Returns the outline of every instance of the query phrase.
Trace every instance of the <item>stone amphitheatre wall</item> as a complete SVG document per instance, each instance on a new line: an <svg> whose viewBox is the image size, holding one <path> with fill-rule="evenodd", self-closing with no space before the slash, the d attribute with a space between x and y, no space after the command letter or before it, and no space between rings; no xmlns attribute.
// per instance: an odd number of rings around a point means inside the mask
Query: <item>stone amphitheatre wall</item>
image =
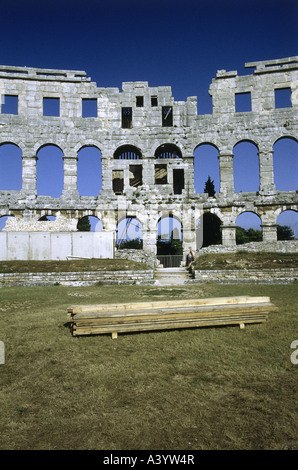
<svg viewBox="0 0 298 470"><path fill-rule="evenodd" d="M183 228L183 246L185 253L190 245L197 246L196 220L208 211L218 216L222 223L222 242L224 247L235 246L235 221L239 214L248 211L260 216L264 242L275 242L277 238L276 226L278 215L286 210L297 210L297 191L277 191L274 182L273 159L273 145L281 138L288 137L298 141L298 57L244 64L254 72L240 77L236 71L219 70L209 89L213 106L212 115L199 115L197 111L197 98L193 96L184 101L174 101L170 86L150 87L147 82L124 82L121 89L99 87L82 71L0 66L0 91L3 101L14 96L18 105L15 113L0 113L0 144L13 143L22 150L22 186L21 190L0 190L0 216L15 216L6 226L5 231L24 232L76 232L79 218L91 215L98 217L103 225L103 232L115 233L120 220L126 217L137 218L142 226L144 251L155 255L158 221L166 214L179 219ZM37 163L39 149L52 143L62 150L64 187L59 198L40 196L37 191ZM256 192L234 193L233 149L237 143L244 141L253 142L258 148L260 188ZM220 178L220 191L213 197L196 193L194 187L194 150L204 143L212 144L218 151ZM77 186L78 151L87 145L100 149L102 169L102 188L96 197L80 196ZM291 96L291 106L279 109L275 106L275 92L281 89L289 89ZM235 104L237 96L244 94L250 98L251 111L238 113ZM48 99L58 103L58 115L47 115L44 105ZM94 103L96 113L90 117L84 116L83 111L86 101ZM56 222L46 222L39 220L48 215L55 215Z"/></svg>

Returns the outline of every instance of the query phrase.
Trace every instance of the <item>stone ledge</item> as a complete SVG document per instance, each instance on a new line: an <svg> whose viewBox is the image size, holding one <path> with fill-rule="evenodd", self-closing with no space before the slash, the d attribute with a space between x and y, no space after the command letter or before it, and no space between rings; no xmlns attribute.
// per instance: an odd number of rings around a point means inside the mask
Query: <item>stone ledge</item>
<svg viewBox="0 0 298 470"><path fill-rule="evenodd" d="M263 283L267 284L276 283L287 283L298 282L298 268L280 268L278 269L268 269L256 270L252 269L230 270L198 270L194 271L194 278L187 281L187 284L202 283L207 282L230 283L240 284L243 283Z"/></svg>
<svg viewBox="0 0 298 470"><path fill-rule="evenodd" d="M213 245L206 247L202 248L197 252L197 256L210 253L235 253L241 251L257 253L262 252L269 252L292 253L298 253L298 240L286 240L288 241L265 242L252 242L244 244L231 246L217 245Z"/></svg>
<svg viewBox="0 0 298 470"><path fill-rule="evenodd" d="M83 272L57 273L53 272L49 273L0 273L0 286L16 286L53 285L58 284L72 286L83 286L92 285L101 282L104 284L128 284L153 282L153 270L145 270L143 271L127 271Z"/></svg>

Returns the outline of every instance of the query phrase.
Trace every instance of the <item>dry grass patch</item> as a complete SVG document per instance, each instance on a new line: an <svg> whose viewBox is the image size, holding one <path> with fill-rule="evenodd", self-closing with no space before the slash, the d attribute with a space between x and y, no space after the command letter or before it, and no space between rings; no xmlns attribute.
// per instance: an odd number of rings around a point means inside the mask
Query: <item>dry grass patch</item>
<svg viewBox="0 0 298 470"><path fill-rule="evenodd" d="M101 449L106 450L259 449L297 449L297 410L296 401L297 367L290 362L290 343L297 338L297 291L295 285L259 285L229 286L207 284L203 286L173 288L130 286L115 286L78 288L68 287L1 288L0 338L5 344L5 365L0 365L1 401L0 430L0 449ZM152 300L193 298L236 295L268 295L279 310L271 315L265 324L247 326L244 331L236 327L191 329L118 335L118 339L113 341L110 336L72 337L68 328L66 310L73 303L104 303Z"/></svg>
<svg viewBox="0 0 298 470"><path fill-rule="evenodd" d="M0 261L0 273L21 273L36 272L40 273L45 272L75 272L98 271L144 270L151 269L143 263L136 262L131 260L105 259L81 259L83 260L75 259L77 260L46 261L48 260L40 261L22 261L18 260L10 261Z"/></svg>
<svg viewBox="0 0 298 470"><path fill-rule="evenodd" d="M211 269L267 269L290 268L298 268L298 253L250 253L240 251L236 253L228 253L206 254L199 256L194 264L194 268L198 270Z"/></svg>

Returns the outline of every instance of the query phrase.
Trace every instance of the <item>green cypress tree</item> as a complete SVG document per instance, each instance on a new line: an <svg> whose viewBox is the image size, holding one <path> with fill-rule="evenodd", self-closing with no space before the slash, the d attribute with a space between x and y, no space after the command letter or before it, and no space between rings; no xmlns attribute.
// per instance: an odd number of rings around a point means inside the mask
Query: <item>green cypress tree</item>
<svg viewBox="0 0 298 470"><path fill-rule="evenodd" d="M205 184L204 193L208 193L209 197L214 197L215 193L216 193L215 189L214 180L211 181L210 175L209 175L207 180Z"/></svg>

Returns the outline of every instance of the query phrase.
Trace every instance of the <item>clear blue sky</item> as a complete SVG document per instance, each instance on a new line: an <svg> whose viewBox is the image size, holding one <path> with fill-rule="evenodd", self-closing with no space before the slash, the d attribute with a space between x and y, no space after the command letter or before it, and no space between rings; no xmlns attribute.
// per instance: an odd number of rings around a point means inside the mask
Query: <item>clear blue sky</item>
<svg viewBox="0 0 298 470"><path fill-rule="evenodd" d="M121 87L123 81L149 81L149 86L171 85L175 100L186 100L188 96L198 96L198 114L212 113L211 100L207 90L218 69L237 70L239 75L252 73L243 67L245 62L294 56L298 54L298 0L124 0L89 0L85 2L74 0L1 0L0 64L37 67L86 70L87 74L101 87ZM197 184L201 193L203 183L210 173L218 188L218 163L216 156L210 155L210 169L207 163ZM297 148L290 143L290 153L296 152L296 157L289 156L289 166L296 164L295 171L289 171L281 185L288 181L289 185L286 189L296 189L297 177ZM256 190L257 181L253 175L251 186ZM249 149L254 160L256 156L254 149Z"/></svg>

